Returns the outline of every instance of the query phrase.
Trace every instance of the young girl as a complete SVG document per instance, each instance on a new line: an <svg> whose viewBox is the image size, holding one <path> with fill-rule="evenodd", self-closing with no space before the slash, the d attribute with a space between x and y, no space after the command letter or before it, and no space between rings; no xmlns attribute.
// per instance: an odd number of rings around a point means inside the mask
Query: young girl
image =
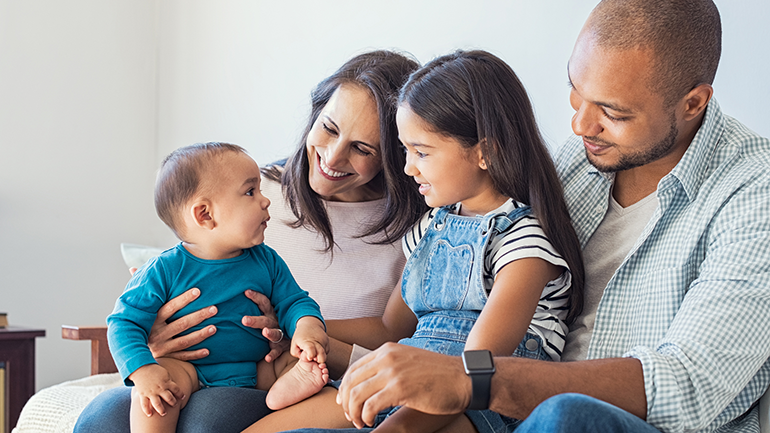
<svg viewBox="0 0 770 433"><path fill-rule="evenodd" d="M399 136L407 151L406 173L413 177L431 210L402 240L407 260L400 285L395 288L383 317L327 322L329 336L373 349L388 340L458 356L465 350L486 349L495 354L559 360L569 322L577 315L582 304L583 270L579 244L571 224L558 179L549 154L538 131L528 96L512 69L497 57L482 51L459 52L435 59L412 75L401 91L397 116ZM429 431L462 429L469 432L471 422L478 432L504 431L518 422L488 410L466 411L465 416L429 416L405 407L378 416L378 431ZM252 426L253 432L302 427L350 427L341 410L329 401L333 393L323 392L297 405L274 413ZM323 419L311 415L323 412Z"/></svg>

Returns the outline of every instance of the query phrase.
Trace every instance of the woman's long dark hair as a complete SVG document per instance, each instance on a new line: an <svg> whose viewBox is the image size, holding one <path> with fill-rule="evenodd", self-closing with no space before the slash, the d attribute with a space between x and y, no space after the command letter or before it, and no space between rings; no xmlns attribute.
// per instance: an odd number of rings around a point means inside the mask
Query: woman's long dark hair
<svg viewBox="0 0 770 433"><path fill-rule="evenodd" d="M582 309L584 274L580 245L572 224L563 195L563 191L552 160L537 126L532 107L526 91L512 69L500 59L485 51L460 51L435 59L413 74L402 89L399 98L399 104L405 104L439 133L457 139L466 149L479 145L495 187L500 193L531 206L549 240L566 261L572 274L572 286L567 322L573 321Z"/></svg>
<svg viewBox="0 0 770 433"><path fill-rule="evenodd" d="M283 196L297 218L292 227L304 226L313 229L322 235L326 243L325 252L333 252L334 236L323 200L309 185L310 162L307 155L306 142L311 129L323 108L341 84L352 83L367 89L375 101L378 110L380 134L380 147L383 167L381 172L370 181L371 185L382 191L385 202L385 208L380 216L369 225L363 228L360 237L379 235L369 242L376 244L386 244L398 241L419 219L427 211L427 207L413 180L404 173L405 156L400 144L395 121L396 103L399 89L419 66L417 62L398 53L384 50L378 50L355 56L343 65L333 74L319 83L311 94L311 114L296 151L287 160L283 171L276 167L263 168L263 176L282 183Z"/></svg>

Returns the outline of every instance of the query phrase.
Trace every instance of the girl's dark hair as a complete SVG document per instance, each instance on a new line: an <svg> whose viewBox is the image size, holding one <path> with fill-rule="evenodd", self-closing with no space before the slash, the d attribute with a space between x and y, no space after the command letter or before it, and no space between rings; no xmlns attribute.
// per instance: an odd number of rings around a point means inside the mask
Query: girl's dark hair
<svg viewBox="0 0 770 433"><path fill-rule="evenodd" d="M291 227L305 226L313 229L322 235L326 243L325 252L332 252L334 245L334 236L323 200L309 185L310 164L307 155L306 142L311 129L320 113L336 90L343 84L355 84L368 90L375 102L378 110L382 161L382 171L370 181L372 185L382 190L385 201L385 208L380 216L363 229L359 237L382 234L370 242L376 244L386 244L398 241L419 219L427 211L427 207L416 185L403 171L405 164L405 156L400 144L395 121L396 103L398 92L411 73L420 66L417 62L398 53L384 50L378 50L355 56L344 64L333 74L319 83L311 94L311 111L309 120L296 150L287 160L283 171L277 166L267 167L262 170L264 177L281 182L284 197L297 219Z"/></svg>
<svg viewBox="0 0 770 433"><path fill-rule="evenodd" d="M579 241L573 228L555 167L538 129L531 104L523 85L510 67L500 59L486 51L460 51L435 59L413 74L400 92L398 103L406 105L437 133L456 139L465 149L479 145L495 187L500 193L531 206L549 240L566 261L572 274L572 286L567 322L573 321L582 309L584 272Z"/></svg>

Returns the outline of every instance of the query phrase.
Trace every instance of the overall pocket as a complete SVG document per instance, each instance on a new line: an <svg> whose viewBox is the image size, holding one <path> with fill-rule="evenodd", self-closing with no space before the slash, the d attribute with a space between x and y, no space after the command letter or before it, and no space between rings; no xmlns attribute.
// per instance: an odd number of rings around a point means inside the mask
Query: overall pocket
<svg viewBox="0 0 770 433"><path fill-rule="evenodd" d="M454 247L444 240L439 240L430 252L422 282L422 296L424 305L431 310L456 310L460 309L468 293L474 254L472 247L468 245L462 245Z"/></svg>

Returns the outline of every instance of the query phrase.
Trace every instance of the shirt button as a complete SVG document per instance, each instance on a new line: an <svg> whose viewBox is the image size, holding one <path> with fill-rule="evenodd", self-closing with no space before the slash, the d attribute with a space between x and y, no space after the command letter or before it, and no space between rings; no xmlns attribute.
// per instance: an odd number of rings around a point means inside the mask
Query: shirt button
<svg viewBox="0 0 770 433"><path fill-rule="evenodd" d="M234 380L230 380L229 383L230 386L235 386L236 382Z"/></svg>

